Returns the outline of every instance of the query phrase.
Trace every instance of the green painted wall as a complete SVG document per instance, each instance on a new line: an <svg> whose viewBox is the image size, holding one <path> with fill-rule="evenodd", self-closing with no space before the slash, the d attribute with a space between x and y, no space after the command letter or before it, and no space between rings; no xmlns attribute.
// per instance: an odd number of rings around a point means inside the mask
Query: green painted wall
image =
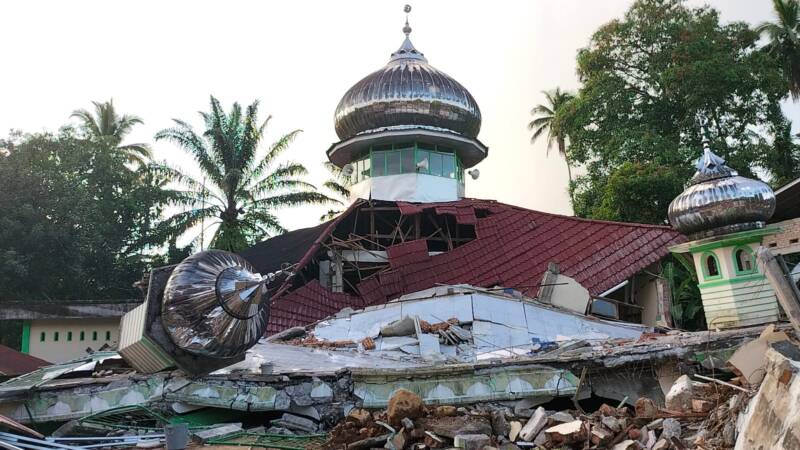
<svg viewBox="0 0 800 450"><path fill-rule="evenodd" d="M21 352L28 355L30 348L30 334L31 324L30 320L24 320L22 324L21 347Z"/></svg>

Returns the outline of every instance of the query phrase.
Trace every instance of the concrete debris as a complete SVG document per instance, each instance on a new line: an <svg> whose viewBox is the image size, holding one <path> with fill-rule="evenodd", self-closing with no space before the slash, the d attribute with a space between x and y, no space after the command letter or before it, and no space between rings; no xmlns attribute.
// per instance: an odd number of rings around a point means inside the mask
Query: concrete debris
<svg viewBox="0 0 800 450"><path fill-rule="evenodd" d="M678 378L669 391L666 396L666 406L668 410L679 412L691 411L692 407L692 399L694 394L693 389L693 383L691 379L688 375L683 375Z"/></svg>
<svg viewBox="0 0 800 450"><path fill-rule="evenodd" d="M380 329L380 335L385 337L402 336L407 336L415 334L415 325L413 317L406 316L401 319L388 324Z"/></svg>
<svg viewBox="0 0 800 450"><path fill-rule="evenodd" d="M545 409L542 407L538 407L534 413L522 429L520 433L521 438L526 441L533 441L534 439L547 423L547 418Z"/></svg>
<svg viewBox="0 0 800 450"><path fill-rule="evenodd" d="M0 412L21 423L77 421L62 432L74 437L88 408L115 410L109 399L143 405L167 419L179 413L192 414L204 407L235 410L239 416L228 422L252 422L255 413L277 420L262 419L260 434L298 438L317 436L324 450L362 450L381 448L392 450L419 450L461 448L466 450L591 449L706 449L754 448L754 443L771 442L772 448L792 448L800 401L793 393L800 392L800 354L785 326L698 333L644 334L636 340L565 339L538 343L540 351L482 361L458 359L457 348L477 350L477 340L491 335L475 328L475 316L492 317L490 311L439 306L434 318L413 310L399 320L368 322L374 330L364 336L333 330L341 324L329 319L324 340L312 330L301 336L298 329L279 338L292 344L258 343L244 362L201 378L190 378L178 371L143 376L119 366L109 375L98 374L96 359L81 360L64 366L52 366L0 385ZM241 430L240 426L219 422L191 432L201 443ZM124 427L111 427L100 433L125 433ZM767 350L754 357L753 342ZM361 312L353 311L346 318L358 322ZM719 361L725 361L730 371L718 371ZM709 371L701 363L716 358ZM753 367L762 371L760 380L753 377ZM415 356L399 349L414 346ZM268 374L259 369L266 363L272 367Z"/></svg>
<svg viewBox="0 0 800 450"><path fill-rule="evenodd" d="M635 412L637 417L657 417L658 409L654 401L646 397L640 397L635 403Z"/></svg>
<svg viewBox="0 0 800 450"><path fill-rule="evenodd" d="M454 438L454 446L457 448L461 448L465 450L480 450L491 443L490 437L484 434L466 434L464 435L456 435Z"/></svg>
<svg viewBox="0 0 800 450"><path fill-rule="evenodd" d="M434 415L439 417L454 416L457 414L457 408L454 406L444 405L435 407L434 411Z"/></svg>
<svg viewBox="0 0 800 450"><path fill-rule="evenodd" d="M220 426L201 430L193 432L192 435L202 443L206 443L207 441L237 432L242 430L242 423L236 423L234 424L227 424Z"/></svg>
<svg viewBox="0 0 800 450"><path fill-rule="evenodd" d="M574 421L560 424L552 427L545 430L545 435L548 439L550 441L557 445L575 443L573 442L585 441L588 435L588 429L585 423L581 420L576 420Z"/></svg>
<svg viewBox="0 0 800 450"><path fill-rule="evenodd" d="M358 425L364 425L372 418L372 414L366 409L354 408L349 412L347 416L347 420L353 421Z"/></svg>
<svg viewBox="0 0 800 450"><path fill-rule="evenodd" d="M511 421L509 424L509 428L508 437L510 441L516 441L522 429L522 423L519 421Z"/></svg>
<svg viewBox="0 0 800 450"><path fill-rule="evenodd" d="M788 340L787 333L780 331L775 331L774 325L768 325L758 338L743 345L737 349L727 362L738 375L744 377L749 385L755 385L761 382L764 376L765 371L767 350L771 344Z"/></svg>
<svg viewBox="0 0 800 450"><path fill-rule="evenodd" d="M318 424L313 420L292 414L288 413L284 413L280 419L274 420L270 423L275 426L279 426L289 430L307 433L315 433L318 429Z"/></svg>
<svg viewBox="0 0 800 450"><path fill-rule="evenodd" d="M511 427L505 416L505 410L497 409L490 412L492 429L494 434L498 436L506 437L509 435Z"/></svg>
<svg viewBox="0 0 800 450"><path fill-rule="evenodd" d="M570 422L574 421L575 419L570 413L563 411L558 411L548 416L549 420L553 422L559 423L563 423Z"/></svg>
<svg viewBox="0 0 800 450"><path fill-rule="evenodd" d="M637 450L640 448L637 442L637 441L632 440L628 439L613 446L611 450Z"/></svg>
<svg viewBox="0 0 800 450"><path fill-rule="evenodd" d="M272 335L266 338L266 342L276 342L287 341L305 336L307 332L305 328L297 326L298 327L292 327L285 330Z"/></svg>

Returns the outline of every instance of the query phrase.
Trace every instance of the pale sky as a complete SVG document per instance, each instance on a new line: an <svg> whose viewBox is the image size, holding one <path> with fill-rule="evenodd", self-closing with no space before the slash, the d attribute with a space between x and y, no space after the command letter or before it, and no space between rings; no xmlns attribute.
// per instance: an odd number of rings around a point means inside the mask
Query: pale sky
<svg viewBox="0 0 800 450"><path fill-rule="evenodd" d="M199 110L208 110L208 94L216 95L228 108L234 100L246 105L259 98L263 116L273 115L266 142L296 127L305 130L292 146L292 157L308 166L311 182L319 186L328 176L322 165L327 147L337 140L333 126L333 111L344 92L363 77L384 65L403 40L404 1L193 1L88 1L76 2L27 0L0 3L0 45L3 67L0 77L0 136L15 128L28 132L58 129L74 109L91 107L90 100L104 101L112 97L119 111L139 115L146 123L136 129L128 142L150 142L157 131L172 125L171 118L186 119L200 131ZM623 14L631 0L415 1L410 19L412 41L433 66L451 75L470 90L481 108L483 123L479 139L489 147L489 158L478 166L482 174L477 181L467 180L467 196L492 199L542 211L571 214L566 190L567 174L564 162L554 149L547 158L544 140L531 146L527 127L531 107L543 101L540 91L555 88L576 90L575 55L599 26ZM708 2L690 1L694 5L709 3L721 11L723 21L744 20L754 24L772 18L770 0L719 0ZM281 222L290 229L315 225L326 206L280 210ZM193 163L182 150L167 142L153 143L156 158L189 169ZM798 121L800 107L785 105L789 117Z"/></svg>

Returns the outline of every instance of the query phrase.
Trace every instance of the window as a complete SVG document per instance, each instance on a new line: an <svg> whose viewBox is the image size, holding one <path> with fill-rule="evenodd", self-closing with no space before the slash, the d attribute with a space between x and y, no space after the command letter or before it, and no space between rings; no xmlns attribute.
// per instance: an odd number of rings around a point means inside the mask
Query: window
<svg viewBox="0 0 800 450"><path fill-rule="evenodd" d="M111 333L110 331L106 331L105 334L105 339L106 341L110 341L111 339Z"/></svg>
<svg viewBox="0 0 800 450"><path fill-rule="evenodd" d="M455 157L452 153L443 155L442 172L442 176L449 178L455 178Z"/></svg>
<svg viewBox="0 0 800 450"><path fill-rule="evenodd" d="M46 338L46 332L42 331L40 334L40 342L45 342Z"/></svg>
<svg viewBox="0 0 800 450"><path fill-rule="evenodd" d="M371 162L368 156L367 158L361 161L361 171L359 177L359 181L361 181L369 177L370 177L370 172Z"/></svg>
<svg viewBox="0 0 800 450"><path fill-rule="evenodd" d="M72 331L68 331L67 334L67 341L72 341L73 337L73 335Z"/></svg>
<svg viewBox="0 0 800 450"><path fill-rule="evenodd" d="M98 335L97 331L93 331L92 334L92 339L93 341L97 341Z"/></svg>
<svg viewBox="0 0 800 450"><path fill-rule="evenodd" d="M430 159L430 153L426 150L418 149L416 153L416 165L415 170L419 173L429 173Z"/></svg>
<svg viewBox="0 0 800 450"><path fill-rule="evenodd" d="M55 342L59 341L59 332L57 331L56 330L53 334L53 339Z"/></svg>
<svg viewBox="0 0 800 450"><path fill-rule="evenodd" d="M358 183L364 179L363 175L365 159L361 159L353 163L354 171L349 180L352 184Z"/></svg>
<svg viewBox="0 0 800 450"><path fill-rule="evenodd" d="M388 175L401 174L401 156L400 152L391 151L393 152L387 152L386 161L386 168L387 166L386 174Z"/></svg>
<svg viewBox="0 0 800 450"><path fill-rule="evenodd" d="M386 164L385 156L386 152L380 151L376 151L372 153L372 159L371 163L372 171L372 176L381 176L385 175L385 162Z"/></svg>
<svg viewBox="0 0 800 450"><path fill-rule="evenodd" d="M414 151L413 147L411 148L403 149L401 152L402 173L416 173L416 167Z"/></svg>
<svg viewBox="0 0 800 450"><path fill-rule="evenodd" d="M392 145L377 145L372 147L370 156L361 160L353 162L355 174L353 182L359 182L369 177L410 173L422 173L459 180L463 180L463 168L455 152L448 148L435 145L417 142L419 143L403 143Z"/></svg>
<svg viewBox="0 0 800 450"><path fill-rule="evenodd" d="M430 165L429 172L431 175L442 176L443 155L439 153L430 153Z"/></svg>
<svg viewBox="0 0 800 450"><path fill-rule="evenodd" d="M715 279L721 277L719 262L714 254L709 252L710 253L705 253L702 257L702 266L705 280L709 280Z"/></svg>
<svg viewBox="0 0 800 450"><path fill-rule="evenodd" d="M755 262L753 256L752 250L747 247L742 247L734 250L734 259L736 271L737 274L747 274L755 272Z"/></svg>
<svg viewBox="0 0 800 450"><path fill-rule="evenodd" d="M79 339L80 341L84 341L85 339L85 331L81 331L79 335Z"/></svg>

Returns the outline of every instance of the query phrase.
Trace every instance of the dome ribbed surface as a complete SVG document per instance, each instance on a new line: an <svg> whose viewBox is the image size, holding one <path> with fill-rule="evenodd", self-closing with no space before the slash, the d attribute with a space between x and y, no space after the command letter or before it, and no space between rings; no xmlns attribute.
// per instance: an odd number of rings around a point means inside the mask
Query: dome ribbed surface
<svg viewBox="0 0 800 450"><path fill-rule="evenodd" d="M471 138L477 138L481 124L481 114L476 101L466 88L451 77L429 65L423 55L406 39L402 47L394 54L387 65L362 79L347 91L337 107L335 114L335 130L340 139L344 140L360 134L389 129L424 128L449 131Z"/></svg>
<svg viewBox="0 0 800 450"><path fill-rule="evenodd" d="M740 176L725 164L724 160L706 148L704 154L698 161L697 170L688 187L670 203L668 210L669 222L680 232L693 238L700 238L714 236L763 227L765 223L774 213L776 202L774 193L768 185L760 181Z"/></svg>

